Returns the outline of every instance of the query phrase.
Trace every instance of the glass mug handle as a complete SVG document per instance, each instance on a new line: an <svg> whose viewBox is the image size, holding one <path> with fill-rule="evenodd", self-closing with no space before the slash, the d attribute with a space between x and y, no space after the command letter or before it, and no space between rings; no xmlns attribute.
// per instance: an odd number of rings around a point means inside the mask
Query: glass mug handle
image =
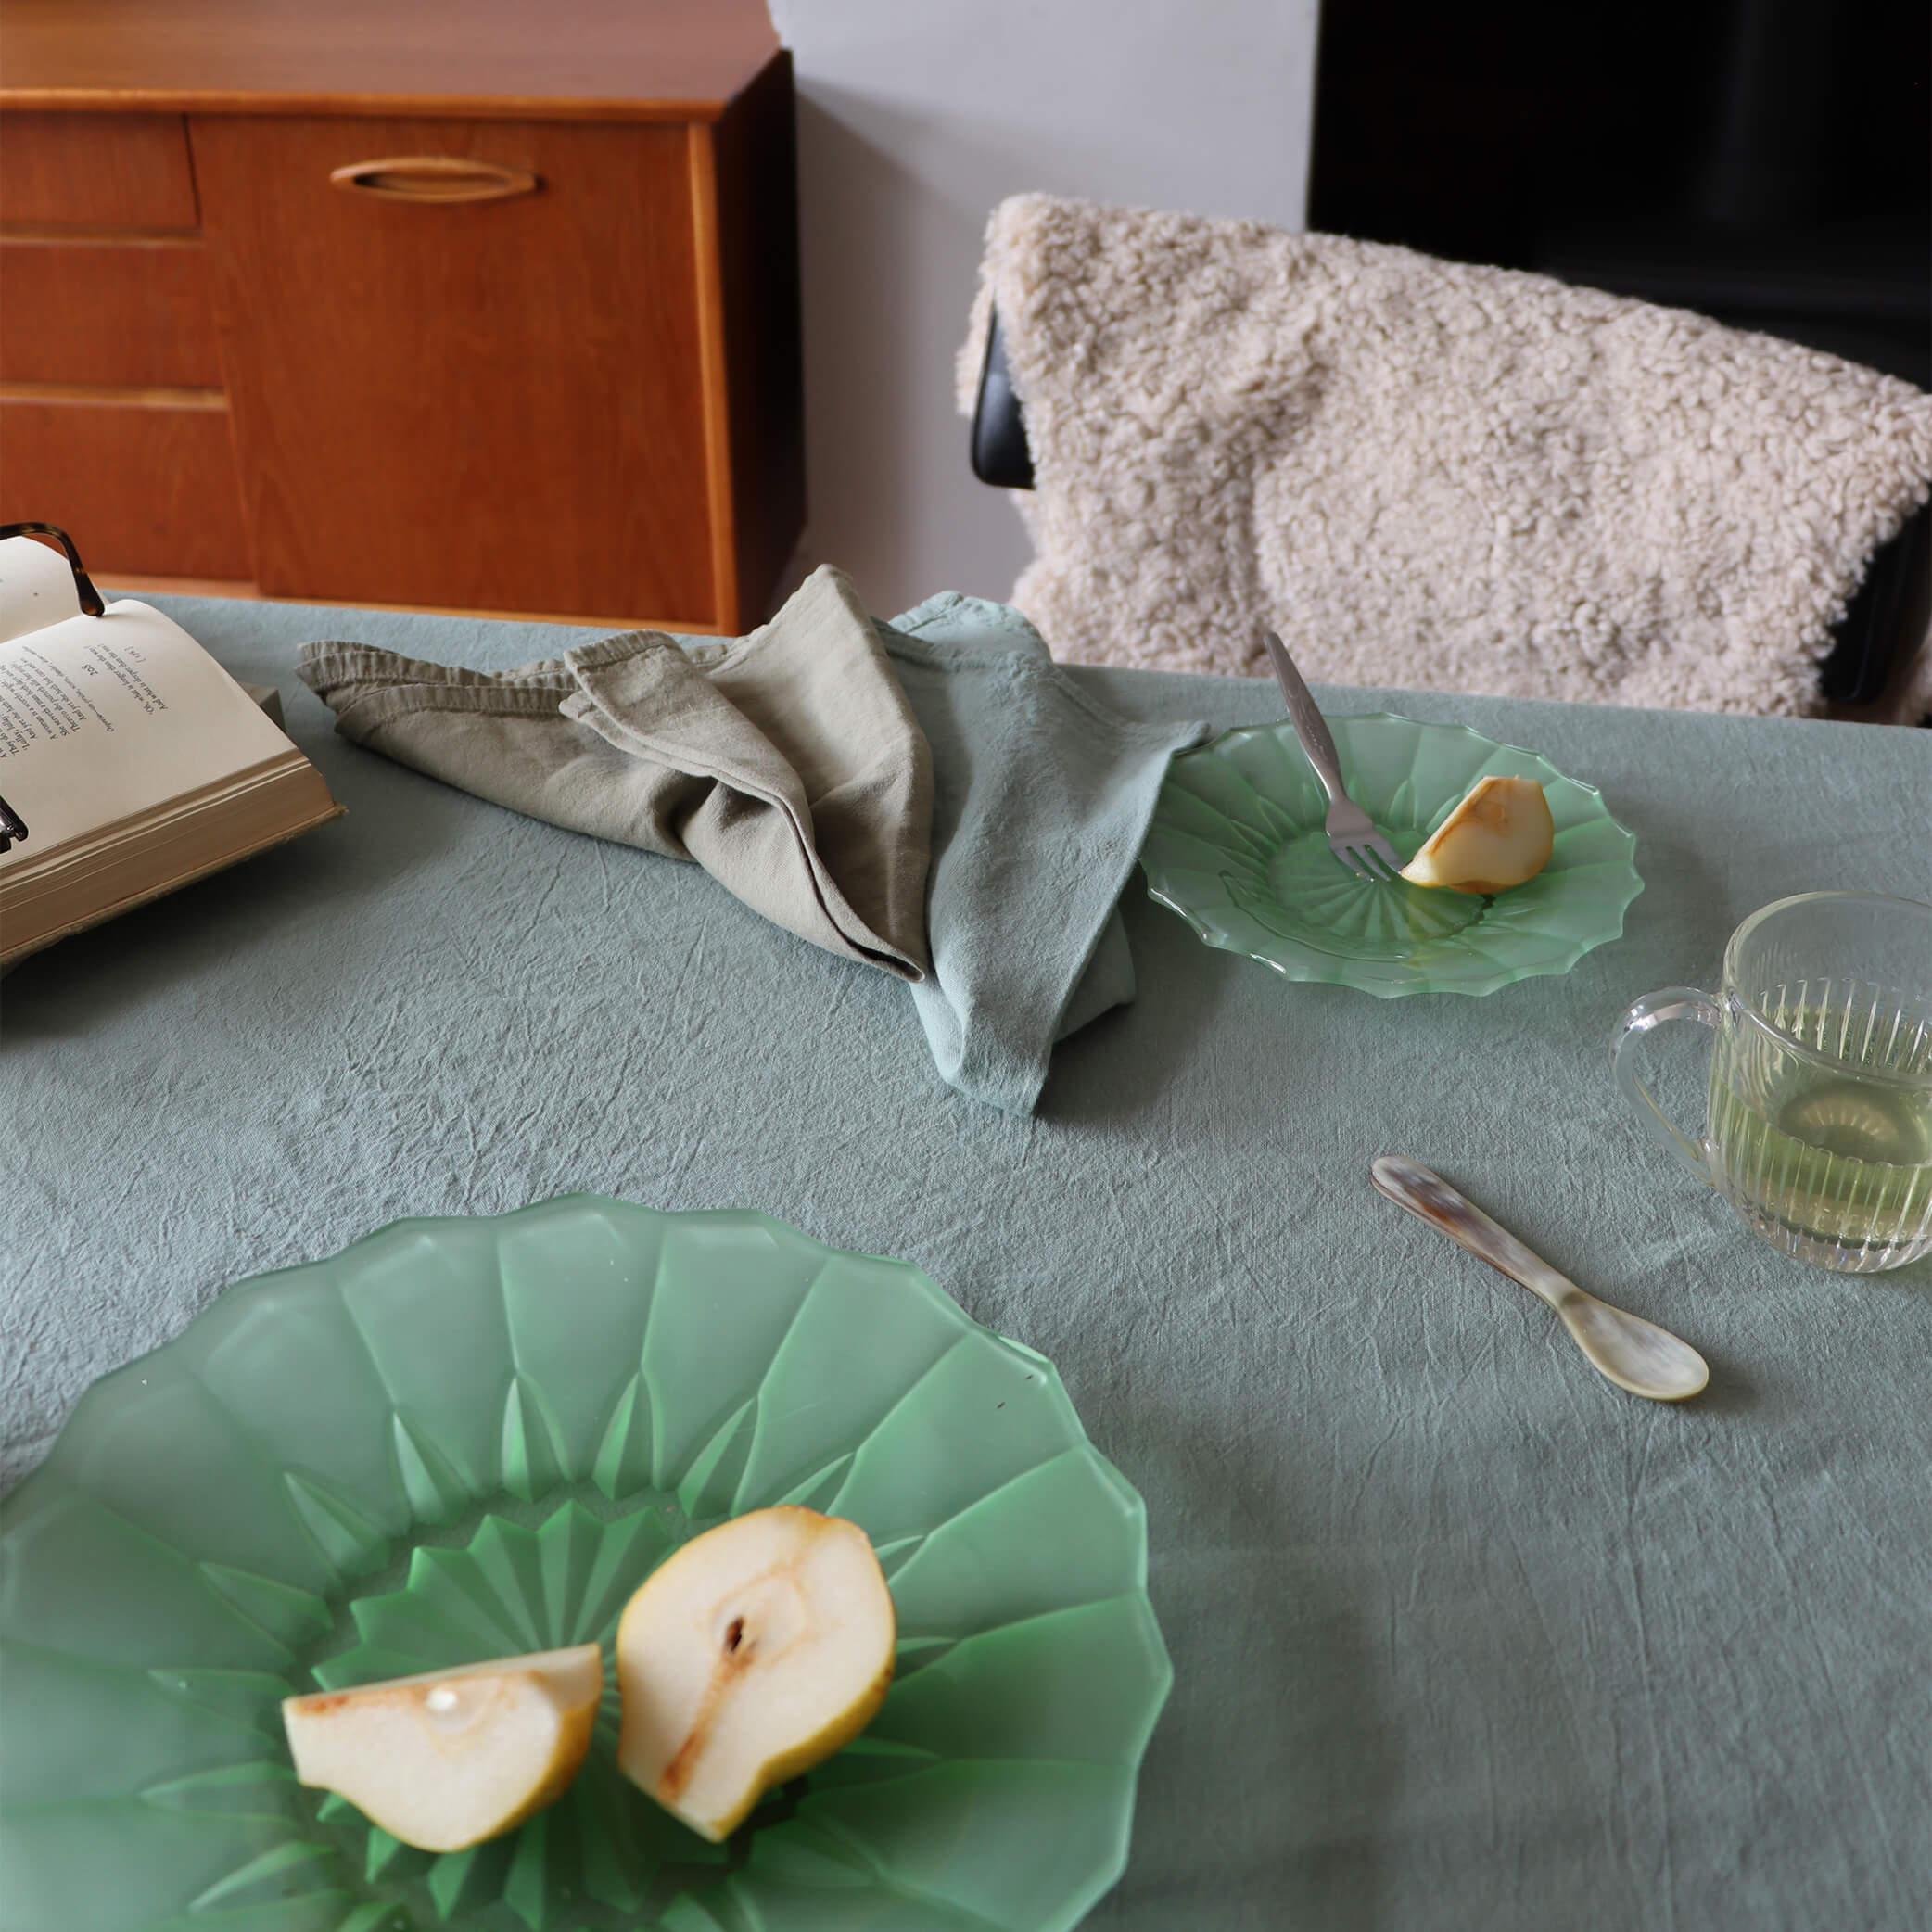
<svg viewBox="0 0 1932 1932"><path fill-rule="evenodd" d="M1619 1087L1638 1113L1647 1132L1709 1185L1717 1185L1701 1146L1685 1136L1668 1119L1635 1073L1633 1045L1641 1036L1671 1021L1692 1018L1716 1032L1721 1021L1721 1009L1711 995L1694 987L1670 987L1652 992L1633 1004L1619 1022L1610 1043L1612 1070Z"/></svg>

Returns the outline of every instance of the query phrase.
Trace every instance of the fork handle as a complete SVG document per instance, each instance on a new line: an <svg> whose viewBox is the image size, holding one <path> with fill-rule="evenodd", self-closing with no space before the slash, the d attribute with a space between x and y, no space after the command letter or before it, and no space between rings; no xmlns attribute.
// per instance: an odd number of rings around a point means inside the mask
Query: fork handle
<svg viewBox="0 0 1932 1932"><path fill-rule="evenodd" d="M1346 797L1333 738L1307 686L1278 637L1271 630L1263 630L1264 641L1290 719L1303 749L1333 803Z"/></svg>

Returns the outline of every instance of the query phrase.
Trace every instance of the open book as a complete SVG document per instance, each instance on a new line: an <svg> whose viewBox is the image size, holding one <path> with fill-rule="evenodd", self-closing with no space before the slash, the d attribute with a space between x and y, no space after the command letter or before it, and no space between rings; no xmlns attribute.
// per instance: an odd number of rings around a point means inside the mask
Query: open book
<svg viewBox="0 0 1932 1932"><path fill-rule="evenodd" d="M115 601L99 618L83 615L71 571L58 553L26 537L0 542L0 839L11 841L0 855L0 966L339 815L322 776L243 688L168 616L135 600Z"/></svg>

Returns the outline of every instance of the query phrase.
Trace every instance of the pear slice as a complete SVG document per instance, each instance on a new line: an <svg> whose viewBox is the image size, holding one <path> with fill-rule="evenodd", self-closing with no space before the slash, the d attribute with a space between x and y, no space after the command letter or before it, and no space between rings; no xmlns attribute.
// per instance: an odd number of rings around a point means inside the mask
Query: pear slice
<svg viewBox="0 0 1932 1932"><path fill-rule="evenodd" d="M281 1710L299 1782L335 1791L358 1807L372 1823L407 1845L436 1852L457 1850L502 1834L562 1795L585 1758L604 1683L600 1647L592 1643L285 1699Z"/></svg>
<svg viewBox="0 0 1932 1932"><path fill-rule="evenodd" d="M876 1714L893 1675L896 1623L890 1592L866 1533L855 1524L801 1506L779 1506L745 1514L703 1533L668 1557L633 1595L620 1619L615 1646L623 1718L616 1762L629 1777L688 1826L713 1841L722 1841L767 1790L802 1773L852 1740Z"/></svg>
<svg viewBox="0 0 1932 1932"><path fill-rule="evenodd" d="M1493 895L1527 882L1545 867L1553 851L1554 825L1542 785L1530 779L1490 775L1480 780L1401 871L1400 877L1417 886L1443 887L1475 895Z"/></svg>

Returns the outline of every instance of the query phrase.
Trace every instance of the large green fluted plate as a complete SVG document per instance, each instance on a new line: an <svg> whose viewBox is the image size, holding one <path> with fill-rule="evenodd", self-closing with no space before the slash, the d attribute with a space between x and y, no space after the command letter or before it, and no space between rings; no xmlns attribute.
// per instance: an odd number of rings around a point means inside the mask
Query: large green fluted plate
<svg viewBox="0 0 1932 1932"><path fill-rule="evenodd" d="M1621 934L1624 911L1643 888L1633 860L1634 836L1611 817L1596 789L1564 775L1537 753L1489 741L1470 729L1379 713L1328 718L1346 788L1405 863L1481 776L1522 776L1542 783L1556 828L1552 858L1536 879L1493 897L1358 879L1331 853L1323 828L1328 800L1289 723L1239 728L1172 760L1140 858L1153 898L1182 915L1208 945L1252 957L1291 980L1340 984L1382 998L1439 991L1483 996L1520 978L1566 972L1587 951Z"/></svg>
<svg viewBox="0 0 1932 1932"><path fill-rule="evenodd" d="M235 1285L172 1342L95 1384L43 1466L0 1508L0 1919L10 1932L383 1932L449 1926L504 1932L661 1927L667 1932L1046 1932L1073 1926L1124 1868L1138 1761L1172 1677L1145 1586L1146 1521L1139 1497L1090 1444L1050 1364L979 1326L909 1265L833 1250L753 1213L670 1214L578 1196L498 1218L399 1222L325 1261ZM895 1686L863 1737L764 1804L724 1848L675 1824L615 1772L616 1697L609 1690L587 1765L563 1800L500 1841L440 1857L401 1848L344 1802L294 1783L277 1706L287 1694L594 1639L607 1646L627 1596L671 1547L723 1517L784 1500L853 1518L871 1535L892 1585L900 1634Z"/></svg>

